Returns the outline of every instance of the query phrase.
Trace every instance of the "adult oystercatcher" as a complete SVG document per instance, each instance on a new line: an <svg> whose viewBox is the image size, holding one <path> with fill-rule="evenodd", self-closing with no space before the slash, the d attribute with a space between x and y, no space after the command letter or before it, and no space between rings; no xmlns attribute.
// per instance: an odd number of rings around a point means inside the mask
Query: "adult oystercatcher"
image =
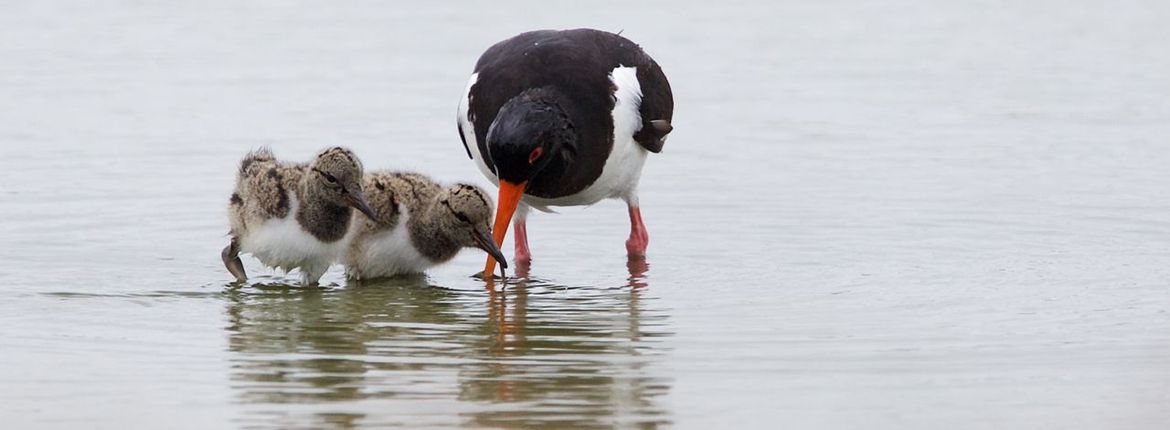
<svg viewBox="0 0 1170 430"><path fill-rule="evenodd" d="M530 207L547 212L550 206L590 205L606 198L620 198L628 204L631 227L626 247L630 257L644 257L649 238L640 213L636 189L647 153L660 153L672 126L673 101L671 88L660 66L634 42L616 34L590 29L532 31L504 40L487 49L479 59L461 100L457 121L459 133L469 157L475 161L484 175L499 186L499 205L493 229L495 243L502 245L510 221L515 214L515 260L521 264L530 261L525 222ZM494 259L487 258L484 275L494 272Z"/></svg>

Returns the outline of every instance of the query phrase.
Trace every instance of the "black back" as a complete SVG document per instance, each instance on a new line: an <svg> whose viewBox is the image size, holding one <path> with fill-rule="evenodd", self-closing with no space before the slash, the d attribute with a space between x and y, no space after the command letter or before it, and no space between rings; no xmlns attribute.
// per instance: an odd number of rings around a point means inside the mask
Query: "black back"
<svg viewBox="0 0 1170 430"><path fill-rule="evenodd" d="M648 123L654 120L672 120L673 100L669 84L659 65L636 44L616 34L590 29L569 30L542 30L523 33L493 45L479 59L475 68L478 78L470 90L469 118L473 126L480 154L488 154L487 133L501 106L511 98L530 88L551 87L564 96L561 106L572 122L577 133L578 153L574 159L557 159L530 181L526 194L547 198L567 196L585 189L599 177L613 145L613 126L614 88L609 75L618 66L635 67L643 96L639 110L644 124L635 137L639 144L651 152L661 152L665 136Z"/></svg>

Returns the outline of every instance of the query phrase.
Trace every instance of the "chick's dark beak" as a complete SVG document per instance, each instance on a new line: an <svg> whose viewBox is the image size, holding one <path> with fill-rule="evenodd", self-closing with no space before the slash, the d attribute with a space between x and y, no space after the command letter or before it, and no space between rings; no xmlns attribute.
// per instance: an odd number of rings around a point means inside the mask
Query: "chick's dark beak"
<svg viewBox="0 0 1170 430"><path fill-rule="evenodd" d="M363 213L370 219L376 221L377 216L375 211L371 207L361 192L350 192L345 194L345 202L351 207Z"/></svg>
<svg viewBox="0 0 1170 430"><path fill-rule="evenodd" d="M488 233L481 232L477 229L472 232L472 238L480 248L489 254L491 258L498 262L502 268L507 269L508 265L505 257L499 248Z"/></svg>

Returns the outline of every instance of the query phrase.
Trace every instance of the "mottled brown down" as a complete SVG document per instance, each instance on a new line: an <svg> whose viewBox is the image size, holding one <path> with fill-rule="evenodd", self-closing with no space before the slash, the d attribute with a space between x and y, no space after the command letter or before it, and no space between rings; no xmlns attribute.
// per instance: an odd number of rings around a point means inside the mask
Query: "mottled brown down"
<svg viewBox="0 0 1170 430"><path fill-rule="evenodd" d="M334 146L321 152L309 163L294 163L278 161L267 147L250 152L241 161L235 188L229 203L229 214L231 243L223 250L223 259L229 271L241 281L247 278L238 257L242 242L252 230L270 219L282 219L290 215L293 197L299 203L294 216L301 229L324 244L333 243L344 238L351 222L353 210L347 200L353 196L361 198L363 171L361 162L349 149ZM261 261L267 265L289 269L299 267L306 271L298 262L272 261ZM314 267L305 273L314 283L324 269Z"/></svg>
<svg viewBox="0 0 1170 430"><path fill-rule="evenodd" d="M480 248L473 236L478 233L490 237L493 205L487 193L475 185L459 184L443 187L424 175L406 172L378 172L367 175L364 186L371 206L378 214L377 221L355 217L357 230L346 254L347 273L356 278L369 277L357 267L369 265L379 265L378 261L370 261L365 251L371 240L381 233L394 230L404 218L412 246L434 266L454 258L460 249L467 247ZM380 277L398 273L379 273ZM395 262L382 262L391 266Z"/></svg>

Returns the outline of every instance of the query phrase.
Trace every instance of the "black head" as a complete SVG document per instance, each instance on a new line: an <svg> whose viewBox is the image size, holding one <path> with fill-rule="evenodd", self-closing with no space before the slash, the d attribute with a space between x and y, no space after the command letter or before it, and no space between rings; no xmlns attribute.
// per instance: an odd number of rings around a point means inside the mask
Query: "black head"
<svg viewBox="0 0 1170 430"><path fill-rule="evenodd" d="M519 184L527 181L545 169L556 157L572 157L576 152L576 134L568 116L557 102L556 93L543 88L537 88L525 92L511 99L501 107L487 133L488 158L494 166L497 174L501 180Z"/></svg>

